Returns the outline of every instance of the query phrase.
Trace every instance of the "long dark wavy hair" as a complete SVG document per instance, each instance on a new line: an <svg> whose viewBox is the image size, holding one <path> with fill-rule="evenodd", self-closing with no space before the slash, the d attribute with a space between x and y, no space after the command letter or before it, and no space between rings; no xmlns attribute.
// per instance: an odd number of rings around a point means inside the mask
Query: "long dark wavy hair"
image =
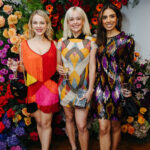
<svg viewBox="0 0 150 150"><path fill-rule="evenodd" d="M108 8L112 9L116 14L117 18L117 23L116 27L118 31L121 31L122 15L119 9L111 3L106 3L103 7L99 15L98 20L97 36L96 41L97 45L100 46L104 44L105 45L106 45L107 39L106 30L103 26L102 20L103 12Z"/></svg>

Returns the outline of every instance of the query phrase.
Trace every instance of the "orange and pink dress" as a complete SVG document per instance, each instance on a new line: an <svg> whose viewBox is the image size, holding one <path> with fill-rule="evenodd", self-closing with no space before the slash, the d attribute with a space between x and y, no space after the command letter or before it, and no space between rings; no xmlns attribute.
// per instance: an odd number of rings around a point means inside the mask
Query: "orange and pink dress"
<svg viewBox="0 0 150 150"><path fill-rule="evenodd" d="M58 88L58 86L56 82L51 79L54 74L55 74L56 70L57 61L55 44L51 41L51 46L49 50L45 53L42 55L38 54L31 49L28 44L26 40L22 42L21 47L21 53L24 66L27 73L26 78L26 83L28 87L27 101L28 107L28 112L32 113L39 109L45 113L57 112L59 108Z"/></svg>

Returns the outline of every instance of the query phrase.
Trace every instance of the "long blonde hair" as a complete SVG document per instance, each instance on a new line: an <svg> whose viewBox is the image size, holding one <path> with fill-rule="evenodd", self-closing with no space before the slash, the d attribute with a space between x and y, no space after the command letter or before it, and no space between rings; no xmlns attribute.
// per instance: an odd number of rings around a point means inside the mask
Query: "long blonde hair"
<svg viewBox="0 0 150 150"><path fill-rule="evenodd" d="M45 37L49 40L52 40L53 36L53 30L51 26L51 22L50 19L46 13L47 12L45 12L42 10L35 10L31 15L29 19L28 25L29 27L29 38L33 38L35 35L34 31L32 29L32 22L34 15L38 15L43 17L45 20L47 24L47 29L45 33Z"/></svg>
<svg viewBox="0 0 150 150"><path fill-rule="evenodd" d="M89 21L88 23L88 19L84 11L84 10L79 7L71 7L71 9L70 7L66 13L64 21L63 36L65 38L71 37L72 35L72 33L68 25L68 20L69 20L71 16L73 11L75 11L79 12L84 22L83 29L83 34L87 35L91 35Z"/></svg>

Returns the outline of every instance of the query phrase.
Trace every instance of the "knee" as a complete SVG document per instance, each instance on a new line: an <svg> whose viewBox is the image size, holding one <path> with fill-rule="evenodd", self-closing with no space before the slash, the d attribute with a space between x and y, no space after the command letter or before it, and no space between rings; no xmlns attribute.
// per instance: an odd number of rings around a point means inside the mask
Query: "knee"
<svg viewBox="0 0 150 150"><path fill-rule="evenodd" d="M100 133L99 132L100 136L102 136L108 134L110 134L110 126L101 126L99 131Z"/></svg>
<svg viewBox="0 0 150 150"><path fill-rule="evenodd" d="M44 129L51 128L51 121L49 120L43 120L45 121L41 122L41 127Z"/></svg>
<svg viewBox="0 0 150 150"><path fill-rule="evenodd" d="M66 116L66 123L73 123L74 121L74 119L72 115L68 116Z"/></svg>
<svg viewBox="0 0 150 150"><path fill-rule="evenodd" d="M112 132L121 132L121 129L120 124L116 124L118 125L112 125Z"/></svg>
<svg viewBox="0 0 150 150"><path fill-rule="evenodd" d="M87 130L87 126L84 124L77 124L78 132L81 134L85 133Z"/></svg>

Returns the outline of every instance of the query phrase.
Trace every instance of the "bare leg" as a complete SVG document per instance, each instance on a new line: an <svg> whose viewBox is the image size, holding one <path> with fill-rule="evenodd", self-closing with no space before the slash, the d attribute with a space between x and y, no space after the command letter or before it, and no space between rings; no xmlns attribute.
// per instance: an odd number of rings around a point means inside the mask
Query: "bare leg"
<svg viewBox="0 0 150 150"><path fill-rule="evenodd" d="M112 150L117 150L118 145L120 141L121 134L121 130L120 123L119 121L112 121Z"/></svg>
<svg viewBox="0 0 150 150"><path fill-rule="evenodd" d="M99 119L99 131L100 129L99 133L100 131L99 135L100 149L101 150L110 150L111 146L111 134L110 136L111 122L109 120L103 119Z"/></svg>
<svg viewBox="0 0 150 150"><path fill-rule="evenodd" d="M78 130L79 137L80 147L81 145L81 150L88 150L88 145L89 135L87 127L87 123L88 109L83 109L75 108L75 117Z"/></svg>
<svg viewBox="0 0 150 150"><path fill-rule="evenodd" d="M75 135L75 131L74 118L73 113L74 113L72 108L68 107L70 108L66 107L63 107L64 109L66 120L66 129L69 139L72 149L72 150L76 150Z"/></svg>
<svg viewBox="0 0 150 150"><path fill-rule="evenodd" d="M32 116L30 117L34 117L36 121L37 125L37 129L40 141L40 143L42 138L41 137L42 128L41 127L41 112L42 111L38 110L30 115Z"/></svg>
<svg viewBox="0 0 150 150"><path fill-rule="evenodd" d="M50 142L51 142L52 130L51 125L53 114L51 113L45 113L41 111L41 124L42 130L41 135L42 139L41 137L42 150L49 150Z"/></svg>

